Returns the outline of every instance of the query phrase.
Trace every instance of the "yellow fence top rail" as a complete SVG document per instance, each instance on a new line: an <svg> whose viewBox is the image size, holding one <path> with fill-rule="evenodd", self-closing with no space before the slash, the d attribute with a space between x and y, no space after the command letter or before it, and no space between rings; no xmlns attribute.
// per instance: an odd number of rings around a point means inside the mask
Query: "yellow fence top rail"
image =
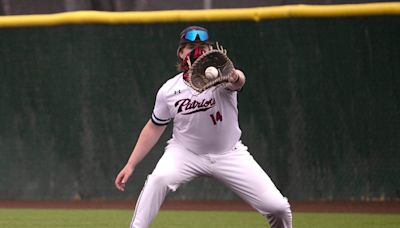
<svg viewBox="0 0 400 228"><path fill-rule="evenodd" d="M17 27L40 26L49 26L69 24L134 24L157 23L188 22L236 21L256 21L275 19L310 17L340 17L363 16L392 15L400 15L400 2L392 2L390 3L345 4L341 5L292 5L235 9L188 10L152 11L109 12L101 11L80 11L50 14L29 15L7 16L0 16L0 27Z"/></svg>

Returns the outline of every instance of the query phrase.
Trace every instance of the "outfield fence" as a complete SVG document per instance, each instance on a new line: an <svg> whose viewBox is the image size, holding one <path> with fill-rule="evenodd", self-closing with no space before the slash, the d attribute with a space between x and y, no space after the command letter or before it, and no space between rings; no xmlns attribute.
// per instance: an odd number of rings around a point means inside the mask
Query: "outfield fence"
<svg viewBox="0 0 400 228"><path fill-rule="evenodd" d="M127 193L120 193L113 186L114 177L127 159L138 135L151 114L156 91L167 78L175 74L177 35L187 25L196 24L207 27L213 39L222 44L237 67L247 74L247 85L239 95L240 123L243 133L243 142L285 195L296 200L330 199L335 200L394 200L400 197L400 170L398 166L400 162L400 63L400 3L378 3L374 4L323 6L300 5L230 10L198 10L122 13L85 11L46 15L0 16L0 199L128 199L137 197L147 176L155 166L171 133L169 128L154 149L137 168L128 185ZM176 199L236 199L235 195L222 185L209 178L201 178L183 187L169 197Z"/></svg>

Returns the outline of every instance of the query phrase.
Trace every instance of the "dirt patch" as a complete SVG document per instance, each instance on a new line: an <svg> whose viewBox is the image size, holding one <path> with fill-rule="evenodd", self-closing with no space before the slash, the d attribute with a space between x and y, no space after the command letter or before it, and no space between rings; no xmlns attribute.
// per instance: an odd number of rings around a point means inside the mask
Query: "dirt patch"
<svg viewBox="0 0 400 228"><path fill-rule="evenodd" d="M327 212L350 213L389 213L396 214L400 213L400 202L396 201L392 202L361 202L345 201L341 202L335 201L308 201L306 202L291 202L291 206L294 213L299 212ZM45 201L23 200L2 200L0 203L0 208L52 208L75 209L122 209L133 210L136 202L130 201L118 201L96 200L64 201ZM177 200L167 200L160 209L165 210L212 210L235 211L249 211L253 210L249 205L242 201L226 201L210 200L206 201L196 200L185 200L181 201Z"/></svg>

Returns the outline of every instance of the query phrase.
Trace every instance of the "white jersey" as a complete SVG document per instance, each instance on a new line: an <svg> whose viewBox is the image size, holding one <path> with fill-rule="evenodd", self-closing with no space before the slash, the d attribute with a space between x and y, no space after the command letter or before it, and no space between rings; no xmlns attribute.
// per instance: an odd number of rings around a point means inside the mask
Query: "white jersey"
<svg viewBox="0 0 400 228"><path fill-rule="evenodd" d="M173 140L196 154L215 153L222 153L232 149L239 140L241 135L241 131L238 122L237 96L237 92L229 90L222 86L211 88L201 93L199 93L192 89L183 78L183 74L180 73L166 82L158 91L151 119L156 125L166 125L173 119Z"/></svg>

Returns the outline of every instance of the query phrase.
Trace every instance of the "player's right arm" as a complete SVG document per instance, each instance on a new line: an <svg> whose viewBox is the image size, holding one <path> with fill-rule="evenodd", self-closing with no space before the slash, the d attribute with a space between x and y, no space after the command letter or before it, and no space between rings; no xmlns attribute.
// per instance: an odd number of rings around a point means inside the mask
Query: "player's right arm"
<svg viewBox="0 0 400 228"><path fill-rule="evenodd" d="M133 172L137 164L144 158L157 142L162 134L165 130L167 125L158 125L154 124L150 119L142 130L139 137L137 142L130 156L128 161L123 169L120 171L115 180L115 187L121 191L125 191L125 184Z"/></svg>

